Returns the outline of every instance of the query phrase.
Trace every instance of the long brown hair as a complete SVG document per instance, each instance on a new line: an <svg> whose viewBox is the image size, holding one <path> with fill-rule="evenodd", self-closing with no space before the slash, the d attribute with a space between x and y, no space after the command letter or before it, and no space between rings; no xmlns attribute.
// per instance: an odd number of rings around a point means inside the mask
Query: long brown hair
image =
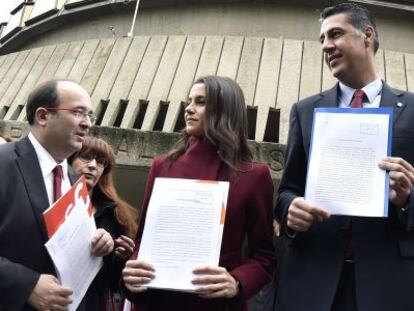
<svg viewBox="0 0 414 311"><path fill-rule="evenodd" d="M113 180L113 170L116 164L114 153L112 149L104 140L93 137L86 137L83 143L81 150L71 156L68 160L70 164L80 154L92 154L96 156L104 157L108 163L103 172L97 184L93 190L91 199L93 204L99 191L116 204L115 212L114 212L116 220L120 225L124 227L125 233L129 238L134 238L136 233L137 227L136 214L135 209L119 197L115 188Z"/></svg>
<svg viewBox="0 0 414 311"><path fill-rule="evenodd" d="M233 171L238 171L237 161L252 161L253 157L247 141L247 118L245 101L243 92L238 84L233 80L229 78L216 76L205 76L197 79L193 84L204 84L206 91L206 106L204 128L204 137L217 146L218 150L218 154L223 162ZM177 143L175 148L168 153L167 158L172 162L182 155L188 147L190 137L184 128L181 139Z"/></svg>

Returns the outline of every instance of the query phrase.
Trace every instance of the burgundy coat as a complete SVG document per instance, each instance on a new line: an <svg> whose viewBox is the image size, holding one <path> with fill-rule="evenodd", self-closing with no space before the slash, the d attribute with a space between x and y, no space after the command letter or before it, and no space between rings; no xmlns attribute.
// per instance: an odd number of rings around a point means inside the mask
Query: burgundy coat
<svg viewBox="0 0 414 311"><path fill-rule="evenodd" d="M131 258L136 258L145 224L145 217L155 177L162 177L230 181L230 185L219 265L226 268L240 283L240 293L234 299L203 299L194 294L149 289L146 293L133 295L127 291L127 295L135 305L135 310L140 311L177 310L181 311L192 310L202 311L239 310L247 310L247 301L271 280L275 267L275 257L273 245L272 212L273 185L268 167L263 164L248 162L239 164L241 171L235 176L230 177L228 170L217 154L217 149L206 140L194 138L191 145L186 152L171 164L166 160L165 156L155 158L148 176L144 200L141 215L141 220L137 235L135 252ZM247 236L248 248L248 255L243 257L243 243Z"/></svg>

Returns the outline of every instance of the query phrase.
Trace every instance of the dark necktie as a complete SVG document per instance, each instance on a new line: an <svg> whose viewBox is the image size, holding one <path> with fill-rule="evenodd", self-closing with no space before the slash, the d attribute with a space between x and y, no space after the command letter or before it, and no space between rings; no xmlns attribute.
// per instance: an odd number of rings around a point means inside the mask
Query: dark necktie
<svg viewBox="0 0 414 311"><path fill-rule="evenodd" d="M363 100L365 96L365 94L363 90L358 89L358 90L355 91L353 97L351 104L351 108L363 108Z"/></svg>
<svg viewBox="0 0 414 311"><path fill-rule="evenodd" d="M57 165L53 170L54 175L53 184L53 190L54 198L53 196L54 202L58 200L62 195L61 187L63 174L62 166L61 165Z"/></svg>

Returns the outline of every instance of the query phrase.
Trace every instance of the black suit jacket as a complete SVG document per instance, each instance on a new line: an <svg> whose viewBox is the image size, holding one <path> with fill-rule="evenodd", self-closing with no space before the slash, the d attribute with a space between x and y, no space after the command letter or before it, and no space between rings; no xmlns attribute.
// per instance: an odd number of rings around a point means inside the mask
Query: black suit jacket
<svg viewBox="0 0 414 311"><path fill-rule="evenodd" d="M355 271L358 311L387 311L391 310L408 311L414 310L414 234L413 230L414 210L414 195L410 195L408 212L404 212L390 204L388 218L378 218L335 216L324 222L312 225L308 232L296 234L289 244L281 273L276 306L276 311L330 310L344 261L347 233L350 227L354 245ZM336 107L338 100L338 85L334 88L303 100L293 105L290 118L290 128L285 158L285 168L279 191L276 214L284 232L286 232L286 217L288 208L294 198L304 195L313 115L314 107ZM401 157L414 165L414 94L393 89L384 83L380 107L394 107L392 150L392 156Z"/></svg>
<svg viewBox="0 0 414 311"><path fill-rule="evenodd" d="M54 266L43 244L48 240L42 213L49 205L45 186L37 156L30 141L27 137L17 142L0 145L0 172L1 176L0 191L0 310L33 310L26 302L37 282L40 274L55 274ZM72 184L77 178L73 171L69 169L69 176Z"/></svg>

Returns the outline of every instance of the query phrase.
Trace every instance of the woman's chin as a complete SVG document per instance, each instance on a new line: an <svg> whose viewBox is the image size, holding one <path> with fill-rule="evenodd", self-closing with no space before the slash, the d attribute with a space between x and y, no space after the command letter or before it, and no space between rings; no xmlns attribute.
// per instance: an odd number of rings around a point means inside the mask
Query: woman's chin
<svg viewBox="0 0 414 311"><path fill-rule="evenodd" d="M92 180L86 180L86 185L89 193L91 193L94 187L94 184Z"/></svg>

